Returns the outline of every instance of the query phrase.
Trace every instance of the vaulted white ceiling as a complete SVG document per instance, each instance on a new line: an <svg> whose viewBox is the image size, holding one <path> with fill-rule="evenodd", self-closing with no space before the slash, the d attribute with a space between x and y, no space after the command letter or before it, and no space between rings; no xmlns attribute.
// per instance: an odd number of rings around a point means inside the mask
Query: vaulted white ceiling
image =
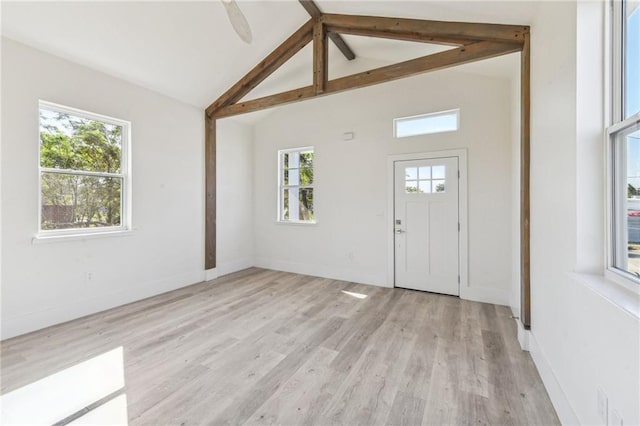
<svg viewBox="0 0 640 426"><path fill-rule="evenodd" d="M196 106L204 108L232 85L306 21L310 18L297 0L277 1L239 1L240 6L251 25L254 40L251 45L244 44L236 35L227 19L224 7L219 0L206 1L144 2L113 1L109 2L88 1L80 2L2 2L2 35L20 42L115 76ZM536 10L536 2L512 1L495 2L477 1L321 1L317 4L324 12L455 21L529 24ZM428 54L440 47L414 43L344 36L358 57L353 61L348 61L332 46L330 51L330 78ZM251 98L311 83L311 51L306 48L248 97ZM457 68L464 71L503 77L508 77L517 72L518 60L511 55Z"/></svg>

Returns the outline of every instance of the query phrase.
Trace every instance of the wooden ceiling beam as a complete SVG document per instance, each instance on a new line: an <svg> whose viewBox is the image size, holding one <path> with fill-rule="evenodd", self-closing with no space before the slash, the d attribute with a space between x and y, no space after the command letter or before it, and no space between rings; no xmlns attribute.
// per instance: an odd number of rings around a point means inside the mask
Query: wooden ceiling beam
<svg viewBox="0 0 640 426"><path fill-rule="evenodd" d="M214 113L213 118L222 118L261 110L276 106L299 101L311 98L363 87L394 80L430 71L438 70L471 62L520 51L522 46L518 43L511 43L488 41L484 41L407 61L328 81L323 92L316 92L315 86L310 86L223 107Z"/></svg>
<svg viewBox="0 0 640 426"><path fill-rule="evenodd" d="M325 91L328 78L328 49L326 27L319 21L315 24L313 38L313 83L315 95Z"/></svg>
<svg viewBox="0 0 640 426"><path fill-rule="evenodd" d="M323 14L321 19L330 31L344 34L365 35L375 37L395 38L405 40L410 39L415 41L436 42L440 39L447 43L454 42L459 39L463 45L470 41L502 41L524 43L524 35L529 33L529 26L476 23L434 21L413 19L331 14Z"/></svg>
<svg viewBox="0 0 640 426"><path fill-rule="evenodd" d="M214 102L206 108L207 115L212 115L213 112L225 106L235 103L241 99L305 46L313 39L313 30L317 19L310 19L293 34L228 90Z"/></svg>
<svg viewBox="0 0 640 426"><path fill-rule="evenodd" d="M336 33L329 33L328 36L331 40L347 59L351 60L355 59L356 55L344 40L340 34ZM323 15L321 11L317 5L313 0L299 0L299 2L307 12L312 18L319 19Z"/></svg>
<svg viewBox="0 0 640 426"><path fill-rule="evenodd" d="M454 46L459 46L471 44L481 40L482 39L458 38L451 38L439 36L428 36L418 33L379 30L368 28L348 28L326 25L329 35L340 32L343 34L377 38L382 38L413 42L417 42L441 45Z"/></svg>
<svg viewBox="0 0 640 426"><path fill-rule="evenodd" d="M314 85L275 94L226 106L216 111L211 117L215 119L223 118L257 111L280 105L287 104L311 98L315 96L315 90Z"/></svg>
<svg viewBox="0 0 640 426"><path fill-rule="evenodd" d="M326 92L333 93L353 89L390 81L430 71L438 70L507 54L517 52L521 49L519 44L488 41L484 41L441 52L383 67L336 79L328 82Z"/></svg>

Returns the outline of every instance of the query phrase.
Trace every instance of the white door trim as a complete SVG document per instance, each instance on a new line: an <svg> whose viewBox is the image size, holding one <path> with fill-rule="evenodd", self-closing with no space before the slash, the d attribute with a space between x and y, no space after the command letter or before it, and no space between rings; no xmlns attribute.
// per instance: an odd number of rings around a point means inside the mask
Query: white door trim
<svg viewBox="0 0 640 426"><path fill-rule="evenodd" d="M429 159L447 157L457 157L460 171L459 188L459 219L460 223L459 242L460 298L466 299L469 292L468 263L468 217L467 166L467 149L462 149L392 155L388 155L387 186L387 197L388 201L387 212L387 284L389 288L395 286L395 275L394 271L395 265L394 210L394 162L399 161Z"/></svg>

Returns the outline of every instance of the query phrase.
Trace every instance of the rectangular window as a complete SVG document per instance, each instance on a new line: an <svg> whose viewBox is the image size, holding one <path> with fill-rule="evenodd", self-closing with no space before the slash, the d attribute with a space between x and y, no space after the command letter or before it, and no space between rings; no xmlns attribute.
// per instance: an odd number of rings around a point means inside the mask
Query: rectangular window
<svg viewBox="0 0 640 426"><path fill-rule="evenodd" d="M612 1L612 53L611 116L610 125L607 131L608 173L609 225L610 245L608 251L608 269L623 275L640 284L640 50L640 0Z"/></svg>
<svg viewBox="0 0 640 426"><path fill-rule="evenodd" d="M315 223L314 204L314 151L313 147L279 150L279 204L278 220L282 222L309 223Z"/></svg>
<svg viewBox="0 0 640 426"><path fill-rule="evenodd" d="M394 119L394 137L398 138L453 131L457 131L459 127L459 109L452 110Z"/></svg>
<svg viewBox="0 0 640 426"><path fill-rule="evenodd" d="M39 159L40 181L40 212L39 229L41 234L80 234L128 229L128 209L129 177L128 148L130 123L123 121L42 101L39 105L39 122L40 142Z"/></svg>

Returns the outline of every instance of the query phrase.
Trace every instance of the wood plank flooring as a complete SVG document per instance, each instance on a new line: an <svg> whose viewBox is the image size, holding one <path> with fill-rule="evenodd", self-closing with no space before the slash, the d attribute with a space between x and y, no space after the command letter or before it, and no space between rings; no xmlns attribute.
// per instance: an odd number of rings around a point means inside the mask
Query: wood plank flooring
<svg viewBox="0 0 640 426"><path fill-rule="evenodd" d="M466 301L452 297L400 289L389 289L254 268L1 342L1 394L8 392L120 346L124 347L124 364L129 425L182 425L201 424L224 425L375 425L560 424L529 354L519 349L514 322L507 307ZM367 295L362 300L342 291Z"/></svg>

